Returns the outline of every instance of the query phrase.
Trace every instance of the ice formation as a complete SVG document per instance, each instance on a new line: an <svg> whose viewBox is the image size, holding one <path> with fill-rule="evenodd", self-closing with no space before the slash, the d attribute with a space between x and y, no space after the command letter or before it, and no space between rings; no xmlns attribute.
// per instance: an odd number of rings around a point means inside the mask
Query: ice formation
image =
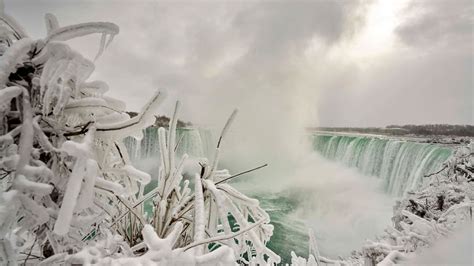
<svg viewBox="0 0 474 266"><path fill-rule="evenodd" d="M182 170L188 159L188 155L176 156L176 127L180 106L178 102L167 130L160 128L158 134L160 166L157 180L151 180L151 176L133 167L126 151L124 139L130 136L141 137L142 130L154 122L154 111L164 96L158 93L146 104L140 114L132 118L126 113L124 103L106 96L108 86L103 81L87 81L94 70L94 63L73 50L62 41L90 34L101 34L97 59L120 30L112 23L100 22L61 26L54 15L46 14L47 37L32 41L15 20L0 9L0 265L27 263L44 265L85 264L116 265L219 265L245 264L254 265L278 264L281 258L266 246L274 231L268 215L259 205L259 201L245 196L226 182L234 177L226 169L219 169L219 156L225 136L237 114L233 112L223 128L212 160L200 160L200 172L195 175L193 180L183 179ZM311 232L309 259L301 258L292 252L292 264L297 265L344 264L349 265L375 264L392 265L449 233L460 224L472 219L473 177L473 145L455 154L441 171L431 176L427 186L420 190L408 194L394 209L394 227L374 241L370 241L350 258L334 260L321 256ZM154 181L158 185L150 190L146 185Z"/></svg>
<svg viewBox="0 0 474 266"><path fill-rule="evenodd" d="M386 229L384 234L380 235L374 240L369 240L360 250L354 251L351 257L334 260L321 257L317 252L311 250L311 246L317 247L315 242L310 241L310 256L307 260L292 253L292 265L320 265L313 262L318 259L324 264L351 265L374 265L385 266L399 264L415 257L423 250L431 246L438 240L449 236L467 224L473 224L472 215L474 192L474 146L472 142L469 145L458 148L439 170L431 174L425 176L426 180L419 190L408 192L394 207L392 220L393 226ZM310 232L310 239L315 239Z"/></svg>
<svg viewBox="0 0 474 266"><path fill-rule="evenodd" d="M265 246L273 232L268 216L256 200L247 197L225 183L231 175L228 171L218 169L219 152L224 137L237 113L233 112L224 127L213 159L209 164L201 159L201 173L196 175L194 180L183 180L182 170L188 158L184 153L179 159L176 153L176 127L180 106L177 102L168 130L158 129L160 151L159 172L156 188L146 189L151 180L150 175L132 167L123 140L130 136L141 137L142 130L154 122L154 111L163 98L163 94L157 93L144 107L141 113L132 118L126 113L124 103L106 96L108 86L105 82L88 80L94 69L94 63L69 47L63 41L91 34L101 34L97 59L120 30L113 23L99 22L62 26L52 13L45 16L47 37L39 40L29 39L13 18L4 14L2 9L0 23L0 114L2 120L0 130L0 264L16 265L22 262L44 265L65 264L140 265L226 265L240 263L257 264L278 263L281 258Z"/></svg>

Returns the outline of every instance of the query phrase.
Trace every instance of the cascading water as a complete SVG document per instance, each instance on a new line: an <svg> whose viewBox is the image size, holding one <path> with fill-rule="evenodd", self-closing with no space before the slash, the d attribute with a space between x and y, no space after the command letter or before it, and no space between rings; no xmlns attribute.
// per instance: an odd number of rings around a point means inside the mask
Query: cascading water
<svg viewBox="0 0 474 266"><path fill-rule="evenodd" d="M364 240L372 237L381 232L390 221L392 200L389 194L400 195L419 184L425 174L437 171L453 151L449 148L443 146L377 137L318 134L313 136L313 153L299 163L288 177L292 180L286 190L277 193L269 192L267 186L259 187L250 181L252 189L245 192L260 200L263 208L267 210L275 227L269 246L282 256L282 263L290 263L289 250L294 250L298 255L307 256L307 227L313 228L322 254L330 257L347 256L351 250L361 246ZM130 157L136 167L153 175L158 172L159 150L157 128L146 128L142 140L129 137L124 141ZM178 155L186 153L192 157L211 157L213 142L210 131L204 129L180 128L177 133ZM337 162L341 162L350 168L343 167ZM150 187L157 186L155 181ZM374 176L380 178L370 178L366 176ZM245 183L252 179L247 178Z"/></svg>
<svg viewBox="0 0 474 266"><path fill-rule="evenodd" d="M452 152L452 148L432 144L378 137L366 136L333 135L325 134L315 134L313 137L313 148L325 157L331 160L341 162L347 166L357 168L363 174L382 178L386 192L394 195L399 196L410 190L415 189L422 183L424 175L434 172L440 169L444 161L448 159Z"/></svg>
<svg viewBox="0 0 474 266"><path fill-rule="evenodd" d="M178 128L176 137L177 147L177 155L180 156L185 153L192 157L198 158L201 157L208 157L209 155L211 140L211 135L210 131L204 129L190 128ZM143 138L139 140L133 137L129 137L124 140L125 145L127 149L132 162L136 162L144 159L159 158L158 127L148 127L143 132Z"/></svg>

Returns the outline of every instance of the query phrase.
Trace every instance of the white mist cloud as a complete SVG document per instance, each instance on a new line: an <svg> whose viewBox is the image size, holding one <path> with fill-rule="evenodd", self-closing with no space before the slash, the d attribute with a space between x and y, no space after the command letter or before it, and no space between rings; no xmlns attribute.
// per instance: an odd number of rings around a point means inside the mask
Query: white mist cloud
<svg viewBox="0 0 474 266"><path fill-rule="evenodd" d="M160 1L108 1L6 0L6 10L20 21L34 37L42 37L45 31L41 22L44 12L55 12L62 25L93 20L105 20L117 23L122 29L116 41L98 62L96 77L110 82L113 95L126 100L131 109L138 110L155 89L166 88L170 96L169 105L178 98L185 102L184 117L197 122L208 123L207 118L223 111L220 107L241 107L254 114L264 114L268 110L292 110L301 105L305 107L296 114L317 110L322 125L381 125L393 123L473 123L472 110L472 84L473 6L470 0L449 1L267 1L263 2L249 1L188 1L182 2ZM82 50L88 50L91 55L96 51L98 37L80 41ZM301 120L308 124L315 124L318 119L314 115ZM322 91L317 102L318 93L312 91ZM258 110L252 106L266 107Z"/></svg>
<svg viewBox="0 0 474 266"><path fill-rule="evenodd" d="M474 17L472 1L379 1L372 6L367 13L367 23L357 36L340 46L333 49L334 57L331 62L338 67L330 69L335 72L322 91L319 102L320 123L327 126L382 126L390 124L423 124L432 123L473 124L474 99L473 94L473 25Z"/></svg>
<svg viewBox="0 0 474 266"><path fill-rule="evenodd" d="M109 1L5 0L6 11L18 19L33 36L38 38L44 36L43 13L54 12L62 25L88 21L110 21L119 24L121 31L104 55L98 60L94 77L108 82L111 88L111 95L126 101L131 110L138 110L157 89L167 89L168 99L159 111L168 114L177 98L183 102L183 119L219 128L234 108L240 108L240 113L226 142L226 150L242 160L242 168L256 161L269 161L280 166L284 154L294 155L285 158L298 158L304 126L318 124L329 126L365 126L398 123L472 123L472 51L466 48L459 52L458 46L472 44L472 37L466 29L472 28L472 12L463 10L469 3L460 1L457 7L438 7L430 2L382 1L188 1L182 2L160 1ZM97 51L99 36L76 40L73 44L92 57ZM465 18L451 21L460 14ZM427 35L419 40L420 32ZM434 25L428 21L440 21Z"/></svg>
<svg viewBox="0 0 474 266"><path fill-rule="evenodd" d="M466 224L460 226L455 230L453 234L446 238L441 239L432 246L422 250L411 259L402 263L404 265L408 265L412 266L419 265L449 265L464 266L473 265L474 261L473 253L474 254L473 236L474 224L472 221L467 221Z"/></svg>
<svg viewBox="0 0 474 266"><path fill-rule="evenodd" d="M294 214L295 216L307 221L308 226L313 229L321 252L326 256L334 258L340 256L349 256L351 251L360 249L367 239L373 239L390 225L392 213L393 198L384 193L382 186L382 180L360 174L354 169L344 167L339 163L331 162L314 153L301 161L288 183L292 182L291 187L296 188L301 202Z"/></svg>
<svg viewBox="0 0 474 266"><path fill-rule="evenodd" d="M183 119L220 128L234 108L239 108L240 112L224 144L224 163L235 171L248 169L261 162L270 162L270 167L259 171L258 176L267 176L264 189L301 184L311 190L314 210L315 229L326 241L327 252L334 254L354 248L377 226L384 225L389 213L387 199L377 193L373 182L310 157L298 162L306 154L301 141L305 126L319 124L326 126L365 126L413 123L473 123L472 1L458 1L452 6L446 1L412 1L398 5L399 1L207 1L105 1L5 0L6 11L17 19L36 39L44 36L43 16L47 11L56 14L61 25L92 21L110 21L120 25L120 33L97 63L94 77L110 83L111 95L125 101L131 110L138 110L157 89L165 88L169 96L160 112L169 114L176 99L183 101ZM96 36L74 41L73 45L93 58L97 51L100 37ZM340 209L346 212L345 219L340 219ZM353 227L353 234L343 231ZM329 209L321 210L325 203Z"/></svg>

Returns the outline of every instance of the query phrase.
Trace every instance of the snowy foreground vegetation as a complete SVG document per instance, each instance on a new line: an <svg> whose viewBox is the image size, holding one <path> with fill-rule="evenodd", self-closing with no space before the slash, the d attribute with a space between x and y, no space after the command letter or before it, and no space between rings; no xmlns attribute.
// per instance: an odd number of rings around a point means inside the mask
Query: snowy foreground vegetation
<svg viewBox="0 0 474 266"><path fill-rule="evenodd" d="M233 112L223 128L212 160L199 161L201 168L192 180L183 180L182 170L188 156L176 157L176 125L180 106L178 102L168 128L159 128L160 168L156 187L151 189L144 188L151 180L150 175L138 170L131 165L122 140L130 135L139 138L143 129L155 122L154 111L164 96L158 93L145 105L141 113L131 118L126 112L124 103L106 96L107 84L101 81L87 81L94 69L94 63L71 49L64 41L91 34L101 35L97 59L120 30L112 23L100 22L61 26L53 15L46 14L47 37L39 40L31 40L16 21L0 11L0 265L30 264L49 265L91 264L110 265L222 265L245 264L257 265L278 264L281 258L265 246L274 232L268 214L260 207L258 201L244 195L226 183L234 177L226 170L219 169L219 152L225 136L237 112ZM320 256L314 236L310 233L310 256L307 260L293 254L292 265L353 264L376 264L389 265L406 257L420 247L428 246L439 238L448 235L458 224L471 219L473 191L473 151L471 146L459 151L440 172L430 177L425 189L411 194L394 208L394 226L378 239L370 242L350 258L333 260ZM145 209L146 202L152 205L151 209Z"/></svg>

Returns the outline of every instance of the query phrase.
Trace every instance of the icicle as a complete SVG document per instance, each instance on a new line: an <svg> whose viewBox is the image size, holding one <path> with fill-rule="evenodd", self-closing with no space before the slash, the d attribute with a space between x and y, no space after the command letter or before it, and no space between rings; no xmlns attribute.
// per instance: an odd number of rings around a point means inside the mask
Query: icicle
<svg viewBox="0 0 474 266"><path fill-rule="evenodd" d="M71 96L76 98L79 93L80 86L90 75L94 69L93 63L80 55L72 51L67 45L59 43L50 43L45 47L50 54L50 59L46 62L40 79L41 93L40 93L44 103L43 109L43 113L46 117L52 110L54 115L57 115L62 112L69 101Z"/></svg>
<svg viewBox="0 0 474 266"><path fill-rule="evenodd" d="M172 190L177 188L178 187L182 177L181 173L184 165L184 163L188 156L186 155L188 154L184 154L176 170L173 171L173 174L169 180L167 184L168 185L163 194L163 198L167 198L169 194Z"/></svg>
<svg viewBox="0 0 474 266"><path fill-rule="evenodd" d="M15 19L2 11L1 13L0 11L0 25L3 24L12 30L14 34L14 37L18 40L20 40L28 37L25 30L21 27Z"/></svg>
<svg viewBox="0 0 474 266"><path fill-rule="evenodd" d="M28 180L25 176L21 175L19 175L15 178L13 187L18 190L27 193L29 193L40 196L44 196L49 194L52 192L53 188L51 185L42 183L35 182Z"/></svg>
<svg viewBox="0 0 474 266"><path fill-rule="evenodd" d="M130 165L125 165L122 169L126 171L128 175L135 177L140 183L144 184L144 185L149 183L151 179L150 175L149 174L139 170L134 167Z"/></svg>
<svg viewBox="0 0 474 266"><path fill-rule="evenodd" d="M116 195L121 195L125 193L125 188L120 185L120 184L110 181L104 179L99 177L97 177L95 181L95 186L111 192L115 194Z"/></svg>
<svg viewBox="0 0 474 266"><path fill-rule="evenodd" d="M48 13L46 14L45 15L45 21L47 32L47 34L49 34L53 31L59 28L59 24L57 19L54 14Z"/></svg>
<svg viewBox="0 0 474 266"><path fill-rule="evenodd" d="M12 86L14 87L7 87L3 89L0 89L0 114L2 114L8 111L10 107L10 103L12 99L18 96L22 93L22 88L21 88L17 86Z"/></svg>
<svg viewBox="0 0 474 266"><path fill-rule="evenodd" d="M175 166L175 155L174 150L176 138L176 132L177 122L178 118L177 117L180 107L180 103L181 102L177 101L175 107L173 115L171 120L170 121L169 128L168 149L168 153L169 153L168 157L169 163L169 173L173 173Z"/></svg>
<svg viewBox="0 0 474 266"><path fill-rule="evenodd" d="M235 109L232 113L230 117L228 119L223 129L222 130L218 143L217 147L218 149L223 138L224 138L230 127L230 126L235 118L238 112L238 109Z"/></svg>
<svg viewBox="0 0 474 266"><path fill-rule="evenodd" d="M53 41L66 41L74 38L96 33L109 34L112 36L119 33L119 27L113 23L105 22L92 22L88 23L82 23L74 25L66 26L56 29L50 32L45 40L46 43Z"/></svg>
<svg viewBox="0 0 474 266"><path fill-rule="evenodd" d="M166 143L166 131L164 128L160 127L158 130L159 143L160 147L160 157L162 161L165 174L165 176L169 175L170 170L169 161ZM164 191L164 186L162 191Z"/></svg>
<svg viewBox="0 0 474 266"><path fill-rule="evenodd" d="M33 126L36 138L41 146L43 148L47 151L52 152L58 152L59 150L50 143L48 139L44 133L41 129L39 125L37 119L38 121L39 117L35 117L35 119L33 119Z"/></svg>
<svg viewBox="0 0 474 266"><path fill-rule="evenodd" d="M98 173L98 166L95 160L89 159L86 164L86 172L84 176L84 183L82 184L81 191L78 197L77 211L82 210L91 206L93 202L95 181L96 181L96 177Z"/></svg>
<svg viewBox="0 0 474 266"><path fill-rule="evenodd" d="M108 36L104 33L102 33L98 52L95 57L94 60L95 61L101 56L104 51L106 44L106 36Z"/></svg>
<svg viewBox="0 0 474 266"><path fill-rule="evenodd" d="M93 97L101 96L110 89L107 83L102 81L92 81L90 82L85 82L81 84L81 92L82 92L88 96L95 96Z"/></svg>
<svg viewBox="0 0 474 266"><path fill-rule="evenodd" d="M86 167L84 159L78 158L71 174L69 180L59 213L54 228L54 232L59 235L65 235L69 230L69 225L70 225L77 201L78 196L80 191L82 182Z"/></svg>
<svg viewBox="0 0 474 266"><path fill-rule="evenodd" d="M108 139L112 138L115 140L121 140L126 137L133 134L135 132L140 131L149 126L153 124L155 119L152 111L156 109L161 102L163 97L163 93L157 92L144 107L140 113L140 114L126 121L122 122L115 123L103 125L104 124L97 124L97 136L100 137L103 135Z"/></svg>
<svg viewBox="0 0 474 266"><path fill-rule="evenodd" d="M206 170L206 172L204 176L207 180L207 178L212 178L213 173L217 168L219 157L220 147L221 143L229 129L238 112L238 109L235 109L230 116L226 122L221 132L218 142L215 152L214 156L214 160L212 161L211 166L210 168Z"/></svg>
<svg viewBox="0 0 474 266"><path fill-rule="evenodd" d="M16 175L22 174L23 169L29 162L31 155L31 151L33 146L34 128L33 130L32 110L28 93L25 88L23 91L23 99L22 103L23 111L23 117L22 126L19 144L19 152L20 158L18 162Z"/></svg>
<svg viewBox="0 0 474 266"><path fill-rule="evenodd" d="M194 209L195 210L194 217L194 241L203 241L205 234L205 224L204 205L204 201L203 194L201 177L197 174L195 176L195 187L194 194L195 192ZM201 247L196 250L197 255L203 254L203 249Z"/></svg>
<svg viewBox="0 0 474 266"><path fill-rule="evenodd" d="M214 172L217 168L219 160L220 150L220 148L216 148L215 150L214 157L210 166L211 167L207 167L204 175L205 179L209 179L213 180L214 178Z"/></svg>
<svg viewBox="0 0 474 266"><path fill-rule="evenodd" d="M45 208L44 207L25 195L21 194L17 196L20 200L25 210L27 211L29 218L35 220L34 225L41 225L49 221L49 215ZM30 222L32 221L27 221Z"/></svg>
<svg viewBox="0 0 474 266"><path fill-rule="evenodd" d="M67 186L54 228L54 232L59 235L65 235L69 230L69 228L76 205L78 196L81 189L81 184L85 174L87 173L87 161L90 154L89 148L92 143L94 130L92 127L86 135L82 143L76 143L72 141L67 141L63 144L61 149L73 156L77 158L71 174L70 174Z"/></svg>
<svg viewBox="0 0 474 266"><path fill-rule="evenodd" d="M215 201L218 206L218 210L221 221L224 225L224 229L229 228L231 230L227 220L227 213L230 212L232 216L236 219L237 224L238 224L242 227L248 228L249 227L247 219L248 214L245 208L242 213L229 198L226 191L219 191L216 187L211 180L205 180L204 184L208 190L212 193L216 200ZM250 231L246 234L250 235L248 240L253 243L252 245L256 248L257 254L262 255L262 257L256 258L257 261L263 261L263 253L266 254L270 259L265 263L271 263L271 261L278 262L280 261L280 258L270 250L263 244L264 239L263 239L253 231ZM260 222L269 222L269 216L262 210L266 215L259 215ZM271 228L261 229L265 231L266 240L271 236L272 232ZM242 246L245 241L239 238L239 242ZM249 202L246 198L242 203Z"/></svg>
<svg viewBox="0 0 474 266"><path fill-rule="evenodd" d="M221 184L217 186L219 187L218 188L225 192L230 196L237 200L238 201L243 203L249 206L253 206L255 207L259 205L259 201L257 199L253 199L246 196L230 186L230 185L225 184Z"/></svg>
<svg viewBox="0 0 474 266"><path fill-rule="evenodd" d="M225 201L225 197L222 193L222 192L218 190L212 182L208 180L205 180L204 183L207 189L211 192L215 199L215 203L217 206L217 211L221 222L223 226L224 232L226 234L230 234L232 231L228 218L228 211L225 207L224 203ZM229 241L229 243L233 243L233 241Z"/></svg>

